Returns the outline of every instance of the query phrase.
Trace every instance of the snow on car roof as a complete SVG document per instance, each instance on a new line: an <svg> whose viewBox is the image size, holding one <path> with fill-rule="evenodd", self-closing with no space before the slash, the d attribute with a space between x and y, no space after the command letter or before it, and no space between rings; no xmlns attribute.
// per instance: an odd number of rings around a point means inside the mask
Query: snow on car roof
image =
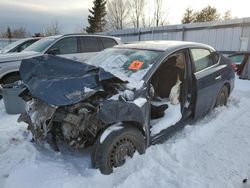
<svg viewBox="0 0 250 188"><path fill-rule="evenodd" d="M162 40L158 40L160 41L143 41L132 43L119 45L114 47L121 48L133 48L138 49L153 50L162 51L166 51L169 49L175 49L189 47L195 47L208 48L212 50L215 50L211 46L199 43L194 42L180 41Z"/></svg>

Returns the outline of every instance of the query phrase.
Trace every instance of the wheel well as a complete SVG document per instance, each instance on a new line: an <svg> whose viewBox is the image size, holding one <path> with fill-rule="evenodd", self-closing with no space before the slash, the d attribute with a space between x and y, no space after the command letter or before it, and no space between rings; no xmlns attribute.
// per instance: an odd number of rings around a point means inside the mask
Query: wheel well
<svg viewBox="0 0 250 188"><path fill-rule="evenodd" d="M127 122L123 122L123 124L126 128L126 126L130 127L134 127L138 129L143 135L144 137L145 135L145 131L143 129L143 124L142 126L139 122L131 121L125 121Z"/></svg>
<svg viewBox="0 0 250 188"><path fill-rule="evenodd" d="M4 80L11 76L20 76L19 72L17 70L16 72L12 72L5 75L0 79L0 83L3 83Z"/></svg>
<svg viewBox="0 0 250 188"><path fill-rule="evenodd" d="M146 134L143 128L143 124L142 126L139 122L131 121L124 121L123 123L122 121L122 126L127 127L134 127L138 129L142 134L144 137ZM102 135L104 131L108 128L114 124L112 124L107 126L106 126L98 131L95 137L95 141L100 135Z"/></svg>

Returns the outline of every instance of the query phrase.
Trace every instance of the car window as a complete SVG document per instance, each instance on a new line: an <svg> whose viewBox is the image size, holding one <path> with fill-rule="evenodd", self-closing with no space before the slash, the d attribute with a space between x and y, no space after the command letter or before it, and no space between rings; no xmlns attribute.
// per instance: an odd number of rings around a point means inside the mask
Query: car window
<svg viewBox="0 0 250 188"><path fill-rule="evenodd" d="M1 50L8 51L22 43L24 41L21 39L19 40L18 40L9 44L9 45L6 46Z"/></svg>
<svg viewBox="0 0 250 188"><path fill-rule="evenodd" d="M240 63L238 64L242 63L245 56L244 54L238 54L240 55L235 55L230 57L231 60L235 63Z"/></svg>
<svg viewBox="0 0 250 188"><path fill-rule="evenodd" d="M27 41L27 42L21 45L16 49L15 48L15 52L21 52L22 51L29 46L35 42L37 41L35 40L30 40L32 41Z"/></svg>
<svg viewBox="0 0 250 188"><path fill-rule="evenodd" d="M38 41L32 44L22 51L30 51L41 52L43 51L51 45L57 38L51 37L47 38L40 39L39 41Z"/></svg>
<svg viewBox="0 0 250 188"><path fill-rule="evenodd" d="M104 48L104 49L112 47L116 45L117 45L117 43L114 39L101 37L100 39Z"/></svg>
<svg viewBox="0 0 250 188"><path fill-rule="evenodd" d="M97 38L95 37L89 37L85 36L87 37L81 37L81 52L95 52L100 51Z"/></svg>
<svg viewBox="0 0 250 188"><path fill-rule="evenodd" d="M66 38L62 39L59 41L54 45L53 45L49 51L55 51L56 49L56 54L72 54L77 53L77 41L76 37L68 37L70 38Z"/></svg>
<svg viewBox="0 0 250 188"><path fill-rule="evenodd" d="M191 49L191 52L193 59L195 67L195 72L197 72L204 69L209 67L215 64L217 61L214 60L214 55L209 50L205 49Z"/></svg>

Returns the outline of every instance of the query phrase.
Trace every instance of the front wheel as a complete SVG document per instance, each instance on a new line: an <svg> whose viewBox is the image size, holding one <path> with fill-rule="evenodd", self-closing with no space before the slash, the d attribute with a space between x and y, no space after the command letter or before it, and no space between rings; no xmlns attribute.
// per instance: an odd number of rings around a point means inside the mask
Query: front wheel
<svg viewBox="0 0 250 188"><path fill-rule="evenodd" d="M216 107L221 106L225 106L227 104L228 96L229 96L228 89L226 86L223 86L219 93L219 94L216 101Z"/></svg>
<svg viewBox="0 0 250 188"><path fill-rule="evenodd" d="M109 174L113 172L113 168L115 168L121 166L126 162L126 158L129 157L133 157L133 156L136 150L140 154L146 153L145 152L145 147L146 149L145 140L142 134L137 128L131 127L121 127L121 129L115 130L108 134L103 140L102 136L101 135L97 141L96 141L92 154L92 163L93 167L98 168L100 169L101 173L105 174Z"/></svg>

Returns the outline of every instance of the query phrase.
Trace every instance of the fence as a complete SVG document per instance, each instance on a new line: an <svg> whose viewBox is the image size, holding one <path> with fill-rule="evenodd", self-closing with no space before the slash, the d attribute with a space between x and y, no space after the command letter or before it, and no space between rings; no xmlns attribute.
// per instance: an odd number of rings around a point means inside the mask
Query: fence
<svg viewBox="0 0 250 188"><path fill-rule="evenodd" d="M102 34L110 35L120 37L123 42L141 41L150 40L177 40L199 42L204 43L212 46L218 50L226 53L236 51L245 51L250 50L250 40L249 42L250 34L250 18L242 18L240 19L236 19L220 21L207 22L199 23L195 23L175 25L170 25L159 27L140 28L138 29L133 28L131 29L118 30L109 32L103 32Z"/></svg>

